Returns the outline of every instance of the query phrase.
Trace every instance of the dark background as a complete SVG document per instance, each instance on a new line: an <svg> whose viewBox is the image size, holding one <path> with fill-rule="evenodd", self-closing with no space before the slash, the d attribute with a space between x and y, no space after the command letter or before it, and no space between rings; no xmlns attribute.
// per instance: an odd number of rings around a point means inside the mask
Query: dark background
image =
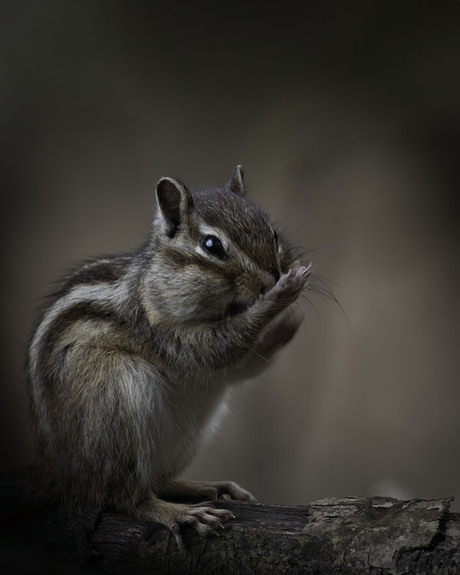
<svg viewBox="0 0 460 575"><path fill-rule="evenodd" d="M1 350L2 354L1 407L2 466L20 465L31 457L20 385L24 348L39 300L72 263L94 255L133 249L147 236L154 210L155 180L165 175L181 177L189 186L226 182L236 162L244 164L250 196L266 207L299 246L312 248L316 272L326 278L346 313L312 293L311 306L303 304L305 323L294 341L265 375L239 391L220 433L186 474L191 477L237 480L264 502L303 504L325 496L386 494L403 497L457 496L456 510L460 510L460 401L458 212L460 132L460 4L454 1L300 2L254 3L74 2L70 1L2 2L0 9L0 112L2 216Z"/></svg>

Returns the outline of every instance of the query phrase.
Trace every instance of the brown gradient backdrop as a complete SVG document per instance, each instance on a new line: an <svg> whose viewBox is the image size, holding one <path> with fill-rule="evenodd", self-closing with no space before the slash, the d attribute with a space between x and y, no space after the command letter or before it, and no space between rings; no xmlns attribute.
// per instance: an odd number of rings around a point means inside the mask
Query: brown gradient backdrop
<svg viewBox="0 0 460 575"><path fill-rule="evenodd" d="M89 256L135 248L149 233L156 179L165 175L182 177L190 186L227 181L235 163L243 163L251 196L266 207L301 247L312 247L316 271L327 279L346 313L313 294L310 306L304 303L305 323L295 340L263 377L240 390L220 433L187 473L191 477L235 479L265 502L302 504L324 496L388 494L405 497L457 496L460 504L459 218L458 213L460 134L460 4L454 1L358 2L209 3L63 2L2 2L0 115L3 258L1 288L1 467L24 463L30 455L20 384L24 343L40 299L69 265Z"/></svg>

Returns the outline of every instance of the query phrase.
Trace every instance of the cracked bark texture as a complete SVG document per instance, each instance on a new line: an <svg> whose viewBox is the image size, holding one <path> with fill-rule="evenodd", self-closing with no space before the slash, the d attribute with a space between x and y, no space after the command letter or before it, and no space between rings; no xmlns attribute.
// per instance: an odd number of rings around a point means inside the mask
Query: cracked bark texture
<svg viewBox="0 0 460 575"><path fill-rule="evenodd" d="M350 497L342 499L323 499L306 506L286 506L224 502L218 502L215 506L229 508L237 518L228 523L220 536L203 539L190 528L183 528L184 551L178 547L174 538L166 528L134 520L127 516L114 513L104 513L98 517L69 518L59 511L49 510L33 514L10 515L2 518L2 535L34 543L35 548L46 549L47 557L65 557L94 572L117 574L180 574L184 573L275 574L295 573L308 574L373 574L460 574L460 515L449 513L450 498L402 501L383 497L367 498Z"/></svg>

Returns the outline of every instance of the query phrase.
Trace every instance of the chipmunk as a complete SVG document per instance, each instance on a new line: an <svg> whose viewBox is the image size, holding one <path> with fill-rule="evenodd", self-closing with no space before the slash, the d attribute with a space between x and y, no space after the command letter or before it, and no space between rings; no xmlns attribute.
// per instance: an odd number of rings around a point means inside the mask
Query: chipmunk
<svg viewBox="0 0 460 575"><path fill-rule="evenodd" d="M289 308L307 286L312 264L301 266L292 246L273 227L264 211L246 197L242 167L237 165L226 187L209 187L191 191L180 181L166 177L160 179L156 188L157 213L149 240L137 252L90 261L66 277L49 300L31 340L28 358L28 394L35 447L34 468L46 490L64 506L112 507L141 519L166 525L177 537L183 525L191 525L203 537L212 534L233 516L227 509L216 509L210 504L187 505L166 500L177 496L254 501L253 495L233 482L192 481L178 478L215 427L214 423L234 383L252 377L265 368L272 356L292 338L302 319Z"/></svg>

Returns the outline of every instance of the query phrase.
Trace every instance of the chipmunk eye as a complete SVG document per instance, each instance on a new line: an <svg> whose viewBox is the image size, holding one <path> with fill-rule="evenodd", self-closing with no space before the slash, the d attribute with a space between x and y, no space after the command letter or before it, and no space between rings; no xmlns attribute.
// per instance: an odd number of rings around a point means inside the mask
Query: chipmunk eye
<svg viewBox="0 0 460 575"><path fill-rule="evenodd" d="M211 235L207 235L202 238L201 245L202 249L211 255L223 260L228 257L224 247L220 239L215 236Z"/></svg>

